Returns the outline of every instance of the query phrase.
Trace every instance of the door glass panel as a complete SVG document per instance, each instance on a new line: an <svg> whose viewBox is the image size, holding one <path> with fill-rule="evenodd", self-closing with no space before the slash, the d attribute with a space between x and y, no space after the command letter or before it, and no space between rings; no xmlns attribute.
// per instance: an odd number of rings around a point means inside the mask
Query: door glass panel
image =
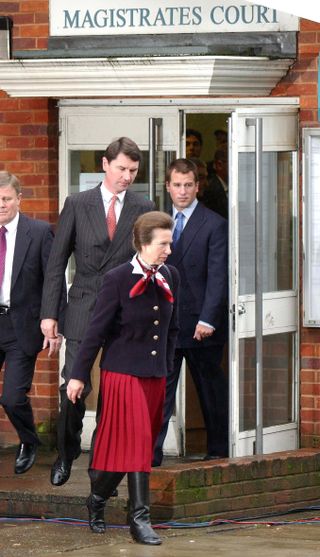
<svg viewBox="0 0 320 557"><path fill-rule="evenodd" d="M294 354L294 333L285 333L274 335L268 335L263 338L263 428L293 422L293 393L292 389ZM239 340L240 382L240 431L251 430L255 428L256 418L256 379L255 338L247 338Z"/></svg>
<svg viewBox="0 0 320 557"><path fill-rule="evenodd" d="M293 213L292 208L293 160L291 152L264 152L262 159L262 194L263 218L263 292L269 292L293 289ZM255 153L239 153L239 248L240 276L239 295L253 294L255 290Z"/></svg>

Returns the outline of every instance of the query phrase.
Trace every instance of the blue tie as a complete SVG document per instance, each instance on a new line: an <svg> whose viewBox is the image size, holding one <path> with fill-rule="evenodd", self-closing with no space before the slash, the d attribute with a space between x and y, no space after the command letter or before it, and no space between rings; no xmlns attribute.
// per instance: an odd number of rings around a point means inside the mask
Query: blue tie
<svg viewBox="0 0 320 557"><path fill-rule="evenodd" d="M174 248L179 239L183 230L184 219L185 217L183 213L181 212L177 212L175 219L176 219L176 225L173 234L173 246Z"/></svg>

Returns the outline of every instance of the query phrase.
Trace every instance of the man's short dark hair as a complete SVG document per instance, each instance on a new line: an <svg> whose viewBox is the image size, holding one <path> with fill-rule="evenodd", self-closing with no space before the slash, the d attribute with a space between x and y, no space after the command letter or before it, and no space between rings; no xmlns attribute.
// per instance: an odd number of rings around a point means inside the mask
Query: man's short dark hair
<svg viewBox="0 0 320 557"><path fill-rule="evenodd" d="M107 147L103 156L107 159L109 163L113 160L115 160L120 153L125 155L131 159L132 161L141 163L143 159L141 151L135 142L129 138L125 137L121 137L114 141Z"/></svg>
<svg viewBox="0 0 320 557"><path fill-rule="evenodd" d="M195 129L189 128L187 129L186 130L186 138L190 136L195 136L198 140L199 141L201 146L202 146L203 142L201 133Z"/></svg>
<svg viewBox="0 0 320 557"><path fill-rule="evenodd" d="M170 182L171 178L171 175L173 171L174 170L179 173L186 174L190 172L193 172L195 181L198 182L199 180L198 173L198 169L195 163L188 159L182 158L175 160L171 162L166 171L166 182Z"/></svg>

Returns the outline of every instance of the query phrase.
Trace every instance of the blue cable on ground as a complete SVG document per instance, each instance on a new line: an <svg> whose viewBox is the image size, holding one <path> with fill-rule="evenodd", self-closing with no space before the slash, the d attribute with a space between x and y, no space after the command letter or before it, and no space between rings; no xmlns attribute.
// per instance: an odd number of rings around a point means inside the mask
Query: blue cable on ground
<svg viewBox="0 0 320 557"><path fill-rule="evenodd" d="M225 525L240 525L253 526L257 525L280 526L293 525L320 524L320 517L302 518L295 520L269 520L274 517L309 511L320 510L320 506L311 506L302 508L292 509L288 511L279 513L271 513L263 515L251 517L245 517L229 519L218 518L211 521L201 522L186 522L170 521L157 524L153 524L153 528L158 529L185 529L202 528ZM39 522L84 527L88 527L88 521L69 517L58 517L52 518L29 516L23 516L21 517L13 516L7 517L0 517L0 523L9 522ZM108 524L107 527L117 529L128 529L128 525L116 525Z"/></svg>

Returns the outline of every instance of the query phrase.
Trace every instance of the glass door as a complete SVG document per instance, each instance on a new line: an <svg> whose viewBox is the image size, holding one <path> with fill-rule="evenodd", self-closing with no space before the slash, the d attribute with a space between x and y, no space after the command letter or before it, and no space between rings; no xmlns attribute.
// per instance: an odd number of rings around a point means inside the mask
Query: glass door
<svg viewBox="0 0 320 557"><path fill-rule="evenodd" d="M298 406L297 401L298 347L297 226L297 116L295 108L238 109L232 113L229 123L229 216L230 324L230 342L229 349L230 371L230 457L295 449L298 445Z"/></svg>
<svg viewBox="0 0 320 557"><path fill-rule="evenodd" d="M95 187L104 177L101 161L106 146L116 138L126 136L134 140L143 152L143 163L131 189L153 199L158 209L165 210L169 208L165 185L165 170L169 162L177 156L178 134L178 113L176 108L142 107L129 107L93 106L81 101L75 105L60 103L60 210L67 195ZM95 425L96 404L99 385L99 356L92 372L93 391L87 399L87 409L82 437L82 446L85 450L90 447L91 436ZM176 456L180 451L181 430L184 412L181 408L172 418L165 444L165 451ZM67 272L67 282L70 287L74 274L74 263L71 259Z"/></svg>

